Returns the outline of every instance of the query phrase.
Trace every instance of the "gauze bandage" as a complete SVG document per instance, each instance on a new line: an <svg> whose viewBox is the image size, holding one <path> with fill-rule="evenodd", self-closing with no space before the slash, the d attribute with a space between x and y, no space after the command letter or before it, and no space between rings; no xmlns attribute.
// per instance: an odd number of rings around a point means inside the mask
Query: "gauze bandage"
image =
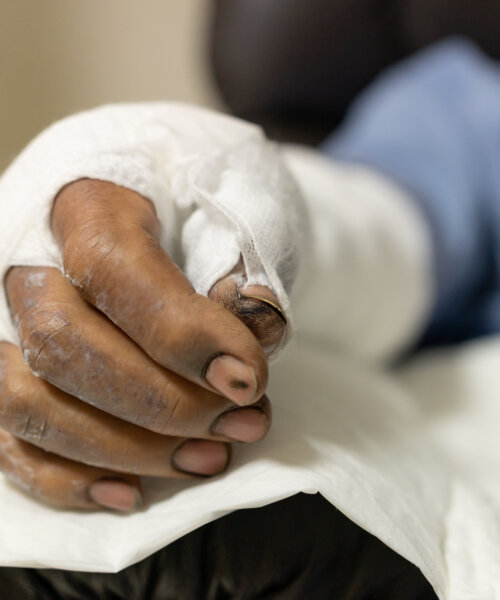
<svg viewBox="0 0 500 600"><path fill-rule="evenodd" d="M199 108L169 103L108 106L73 116L57 123L38 136L13 163L0 181L0 205L2 213L2 234L0 238L0 270L3 277L10 266L19 265L62 267L61 258L50 229L50 217L53 200L64 185L84 177L105 180L134 190L154 202L163 229L160 243L181 266L197 292L206 295L216 281L231 271L242 256L248 283L266 285L274 292L290 324L291 319L288 295L297 270L302 232L306 220L301 215L300 195L275 146L267 141L258 127ZM0 340L16 342L16 332L9 313L4 291L0 296ZM288 336L284 336L279 349L285 344Z"/></svg>
<svg viewBox="0 0 500 600"><path fill-rule="evenodd" d="M214 283L232 270L242 256L248 283L266 285L274 292L288 320L287 332L270 358L276 357L289 339L292 326L289 295L301 258L302 267L295 306L303 331L369 360L384 360L414 341L422 329L431 303L430 247L425 227L405 192L380 175L364 167L334 164L314 151L292 147L280 148L266 140L259 127L200 108L170 103L107 106L67 118L44 131L20 155L0 180L0 273L15 265L64 267L50 228L50 215L55 195L68 183L84 177L109 181L136 191L154 202L162 227L160 243L184 271L198 293L206 295ZM16 335L3 288L0 294L0 340L16 342Z"/></svg>

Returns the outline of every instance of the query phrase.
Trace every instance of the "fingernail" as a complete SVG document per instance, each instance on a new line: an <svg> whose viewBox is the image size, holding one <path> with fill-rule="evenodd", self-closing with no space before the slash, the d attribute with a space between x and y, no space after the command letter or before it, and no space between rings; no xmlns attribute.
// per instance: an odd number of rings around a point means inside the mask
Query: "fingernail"
<svg viewBox="0 0 500 600"><path fill-rule="evenodd" d="M222 472L227 466L229 459L229 454L227 446L220 442L215 442L204 440L188 440L178 447L172 458L172 464L177 470L192 474L209 476Z"/></svg>
<svg viewBox="0 0 500 600"><path fill-rule="evenodd" d="M257 380L253 369L234 357L229 355L220 355L212 360L207 370L205 375L207 382L219 392L237 404L242 406L250 404L256 400L257 384Z"/></svg>
<svg viewBox="0 0 500 600"><path fill-rule="evenodd" d="M269 427L269 422L264 412L258 408L244 408L240 409L234 409L220 415L214 424L211 429L212 433L232 439L236 441L245 442L249 443L258 441L264 437Z"/></svg>
<svg viewBox="0 0 500 600"><path fill-rule="evenodd" d="M140 507L142 503L142 498L140 492L134 487L120 480L108 479L102 479L95 482L90 486L89 493L92 500L96 503L104 507L124 512L129 512Z"/></svg>
<svg viewBox="0 0 500 600"><path fill-rule="evenodd" d="M257 300L264 303L268 306L278 315L282 322L286 325L287 323L287 319L285 314L281 308L277 303L272 301L268 298L262 296L250 294L242 293L240 297L247 299Z"/></svg>

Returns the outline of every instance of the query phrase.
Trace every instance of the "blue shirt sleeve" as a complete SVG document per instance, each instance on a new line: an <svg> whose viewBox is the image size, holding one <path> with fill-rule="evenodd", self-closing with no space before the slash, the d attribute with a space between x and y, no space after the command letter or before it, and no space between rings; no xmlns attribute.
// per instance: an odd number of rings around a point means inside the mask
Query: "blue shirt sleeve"
<svg viewBox="0 0 500 600"><path fill-rule="evenodd" d="M424 338L426 343L447 343L500 331L500 70L497 64L483 55L470 41L452 39L435 45L391 69L374 83L355 103L343 126L324 143L322 150L336 160L363 163L372 166L386 174L410 192L429 226L433 245L435 290L434 311Z"/></svg>

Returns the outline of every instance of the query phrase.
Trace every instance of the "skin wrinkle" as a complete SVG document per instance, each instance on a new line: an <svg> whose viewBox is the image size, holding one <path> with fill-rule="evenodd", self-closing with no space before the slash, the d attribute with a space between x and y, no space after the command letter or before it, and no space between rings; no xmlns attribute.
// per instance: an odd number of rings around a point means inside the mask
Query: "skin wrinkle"
<svg viewBox="0 0 500 600"><path fill-rule="evenodd" d="M36 329L50 321L58 318L62 324L62 322L68 322L68 317L66 319L65 308L71 308L59 302L48 301L42 302L37 300L37 304L20 314L18 312L19 324L20 327L28 329L30 333L34 333Z"/></svg>
<svg viewBox="0 0 500 600"><path fill-rule="evenodd" d="M96 253L97 255L94 260L97 266L94 270L90 272L90 276L85 288L89 294L97 299L94 295L93 289L95 280L106 280L113 277L113 271L120 265L121 259L122 249L117 241L114 240L106 244L111 246L104 250L100 248ZM116 259L111 260L116 251L121 255ZM103 290L97 295L106 294ZM96 303L97 308L101 309Z"/></svg>
<svg viewBox="0 0 500 600"><path fill-rule="evenodd" d="M150 390L144 397L144 401L147 406L151 406L151 411L147 413L146 412L144 424L148 429L152 429L158 432L159 426L156 424L162 414L166 411L170 403L165 404L160 408L157 403L152 401L151 398L154 397L154 390ZM165 426L161 427L162 432L165 430ZM178 398L176 403L180 403L180 398ZM166 420L169 421L170 417Z"/></svg>
<svg viewBox="0 0 500 600"><path fill-rule="evenodd" d="M87 224L79 228L75 227L75 231L70 234L66 240L63 251L64 261L64 271L70 279L71 283L80 289L86 296L92 287L95 277L96 269L99 272L104 269L103 265L107 263L111 254L117 249L118 245L114 235L111 240L111 230L104 224L99 224L96 231L91 231L89 239L81 238L81 230L88 228ZM78 267L82 256L93 264L98 265L97 269L87 268L83 268L82 273L79 278L74 275L79 271ZM109 266L108 271L102 274L106 277L116 266L116 264ZM73 234L77 239L73 241Z"/></svg>
<svg viewBox="0 0 500 600"><path fill-rule="evenodd" d="M26 437L31 421L31 415L28 415L28 417L25 423L25 425L22 434L23 437Z"/></svg>
<svg viewBox="0 0 500 600"><path fill-rule="evenodd" d="M167 432L180 406L181 402L180 396L171 401L169 404L168 414L166 419L162 427L162 431L163 433ZM155 418L153 415L152 417L153 421Z"/></svg>
<svg viewBox="0 0 500 600"><path fill-rule="evenodd" d="M35 296L29 306L24 306L24 301L29 295L30 290L23 286L21 292L24 311L21 312L17 311L13 314L20 325L24 325L28 328L35 328L39 320L43 324L42 316L50 317L58 314L63 319L65 315L65 311L70 313L73 307L72 303L58 299L53 301L48 293L46 297Z"/></svg>
<svg viewBox="0 0 500 600"><path fill-rule="evenodd" d="M79 279L79 288L83 296L90 301L97 309L106 314L113 322L117 321L114 319L109 306L108 305L108 298L106 292L102 291L96 296L92 293L93 288L99 285L94 283L97 278L95 269L90 269L85 272L85 277ZM99 270L104 270L103 264L106 264L106 261L116 248L116 245L108 251L106 256L97 258L97 262L100 262ZM113 271L116 265L109 265L108 274ZM103 279L103 275L99 274L99 279Z"/></svg>
<svg viewBox="0 0 500 600"><path fill-rule="evenodd" d="M173 434L177 433L178 428L175 422L174 416L182 405L182 398L180 394L172 392L167 396L153 388L150 388L148 393L143 397L149 409L146 413L147 418L146 423L147 427L164 434ZM158 392L162 398L167 398L167 401L162 401L161 406L156 399ZM164 423L164 415L167 414L166 420Z"/></svg>
<svg viewBox="0 0 500 600"><path fill-rule="evenodd" d="M65 203L69 205L69 213L75 208L72 206L76 201L86 203L87 215L87 219L86 223L92 223L100 218L92 217L92 214L95 209L96 204L93 196L97 187L92 180L86 179L79 179L63 187L59 192L54 200L52 209L51 222L53 228L57 227L58 220L56 214L61 209L61 205ZM80 219L66 221L64 222L66 236L68 237L72 235L76 229L83 227ZM77 187L79 192L77 200L68 188ZM107 209L104 201L99 208L101 212ZM92 182L94 184L92 189Z"/></svg>
<svg viewBox="0 0 500 600"><path fill-rule="evenodd" d="M65 328L70 326L70 323L67 322L60 325L54 330L49 333L45 334L45 336L42 332L42 337L41 343L38 344L35 351L31 350L29 357L30 361L29 365L35 370L41 372L38 368L38 362L40 358L43 354L44 350L54 337L55 337ZM38 337L41 332L40 331L34 333ZM67 355L63 351L62 355L65 359ZM29 336L32 337L33 333ZM29 346L27 349L30 350Z"/></svg>
<svg viewBox="0 0 500 600"><path fill-rule="evenodd" d="M32 406L29 399L26 399L26 391L22 382L17 386L11 384L7 393L2 395L0 406L1 423L5 427L12 433L24 439L28 439L36 442L40 442L46 439L50 431L49 420L50 415L42 414L36 409L36 405Z"/></svg>
<svg viewBox="0 0 500 600"><path fill-rule="evenodd" d="M84 222L75 221L73 226L70 230L65 232L64 241L64 245L71 249L70 256L75 255L81 257L96 252L98 258L105 258L107 251L102 256L101 254L104 249L111 245L110 251L116 246L115 228L109 227L117 222L113 219L100 217L92 219L87 215Z"/></svg>
<svg viewBox="0 0 500 600"><path fill-rule="evenodd" d="M34 442L36 445L40 445L46 438L49 430L48 427L48 418L42 418L40 422L34 420L33 415L30 414L25 420L25 424L22 431L19 435L23 439Z"/></svg>
<svg viewBox="0 0 500 600"><path fill-rule="evenodd" d="M48 419L46 417L43 421L42 427L40 432L40 436L39 439L42 440L45 438L47 430L48 423Z"/></svg>

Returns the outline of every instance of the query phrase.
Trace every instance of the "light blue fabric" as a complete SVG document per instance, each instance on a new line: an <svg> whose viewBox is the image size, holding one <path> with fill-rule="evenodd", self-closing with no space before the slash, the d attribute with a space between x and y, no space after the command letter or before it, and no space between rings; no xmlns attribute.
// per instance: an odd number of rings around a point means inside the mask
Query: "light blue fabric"
<svg viewBox="0 0 500 600"><path fill-rule="evenodd" d="M327 140L322 149L336 160L360 162L371 165L387 174L410 191L429 224L434 246L436 294L434 311L426 338L430 342L449 342L500 331L500 67L480 52L471 42L461 39L452 39L437 44L392 68L367 89L355 103L343 126Z"/></svg>

